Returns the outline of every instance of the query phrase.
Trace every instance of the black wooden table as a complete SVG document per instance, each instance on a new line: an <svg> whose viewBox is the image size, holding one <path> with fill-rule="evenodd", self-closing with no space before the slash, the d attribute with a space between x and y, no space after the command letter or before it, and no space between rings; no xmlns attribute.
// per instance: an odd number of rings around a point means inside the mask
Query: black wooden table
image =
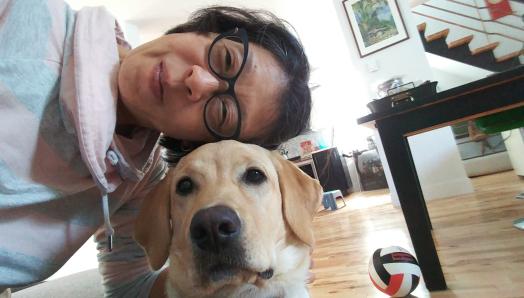
<svg viewBox="0 0 524 298"><path fill-rule="evenodd" d="M386 112L370 114L357 120L358 124L373 125L378 130L396 189L402 210L427 288L431 291L447 289L445 280L431 232L432 227L426 204L423 196L410 150L407 137L438 128L502 111L524 106L524 67L521 67L497 74L411 102L396 106Z"/></svg>

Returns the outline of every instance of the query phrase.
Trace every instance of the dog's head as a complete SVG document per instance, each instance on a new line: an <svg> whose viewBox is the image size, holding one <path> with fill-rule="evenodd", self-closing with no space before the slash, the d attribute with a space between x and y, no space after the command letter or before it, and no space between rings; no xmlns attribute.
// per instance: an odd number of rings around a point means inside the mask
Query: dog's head
<svg viewBox="0 0 524 298"><path fill-rule="evenodd" d="M258 146L244 144L234 141L224 141L202 146L181 160L167 175L144 201L135 228L135 238L145 248L151 268L160 269L170 256L169 282L183 297L228 296L243 290L251 293L271 287L271 283L293 280L303 283L309 263L308 253L314 242L312 227L312 221L321 200L321 188L318 182L305 174L289 161Z"/></svg>

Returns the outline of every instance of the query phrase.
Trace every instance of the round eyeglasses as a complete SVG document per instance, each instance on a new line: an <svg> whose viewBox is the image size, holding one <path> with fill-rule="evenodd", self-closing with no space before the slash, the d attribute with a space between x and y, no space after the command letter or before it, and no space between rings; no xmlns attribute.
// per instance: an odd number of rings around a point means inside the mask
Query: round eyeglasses
<svg viewBox="0 0 524 298"><path fill-rule="evenodd" d="M217 93L207 100L204 109L204 119L205 125L209 132L215 137L219 139L236 139L240 136L241 122L241 112L238 100L235 94L234 89L236 81L243 69L247 59L248 53L248 39L247 32L241 28L237 28L217 36L211 44L208 53L208 65L212 72L220 79L228 82L228 89L224 92Z"/></svg>

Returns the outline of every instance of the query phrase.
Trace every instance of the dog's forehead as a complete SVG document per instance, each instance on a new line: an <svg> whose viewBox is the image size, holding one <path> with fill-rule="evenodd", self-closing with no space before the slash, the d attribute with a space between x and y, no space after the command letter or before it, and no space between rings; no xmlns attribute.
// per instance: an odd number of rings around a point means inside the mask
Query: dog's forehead
<svg viewBox="0 0 524 298"><path fill-rule="evenodd" d="M184 158L180 163L179 170L202 172L203 171L208 172L216 170L233 170L250 166L261 166L265 168L272 168L273 166L267 150L261 147L230 140L207 144L200 147Z"/></svg>

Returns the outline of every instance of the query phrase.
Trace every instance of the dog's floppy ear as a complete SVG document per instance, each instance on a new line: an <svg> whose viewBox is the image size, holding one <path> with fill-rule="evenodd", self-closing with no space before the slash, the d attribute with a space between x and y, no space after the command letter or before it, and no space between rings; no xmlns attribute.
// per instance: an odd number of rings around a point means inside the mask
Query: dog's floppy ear
<svg viewBox="0 0 524 298"><path fill-rule="evenodd" d="M150 194L145 197L136 220L135 225L134 237L139 244L145 249L150 266L156 270L160 269L165 263L168 257L171 237L172 233L170 223L170 190L172 178L172 170L170 170L161 182L158 183Z"/></svg>
<svg viewBox="0 0 524 298"><path fill-rule="evenodd" d="M284 217L290 227L299 239L311 247L314 245L314 238L312 226L313 217L316 213L321 202L322 192L322 188L317 180L312 178L303 172L291 162L286 160L277 153L273 151L272 159L278 173L279 185L282 198L282 208Z"/></svg>

